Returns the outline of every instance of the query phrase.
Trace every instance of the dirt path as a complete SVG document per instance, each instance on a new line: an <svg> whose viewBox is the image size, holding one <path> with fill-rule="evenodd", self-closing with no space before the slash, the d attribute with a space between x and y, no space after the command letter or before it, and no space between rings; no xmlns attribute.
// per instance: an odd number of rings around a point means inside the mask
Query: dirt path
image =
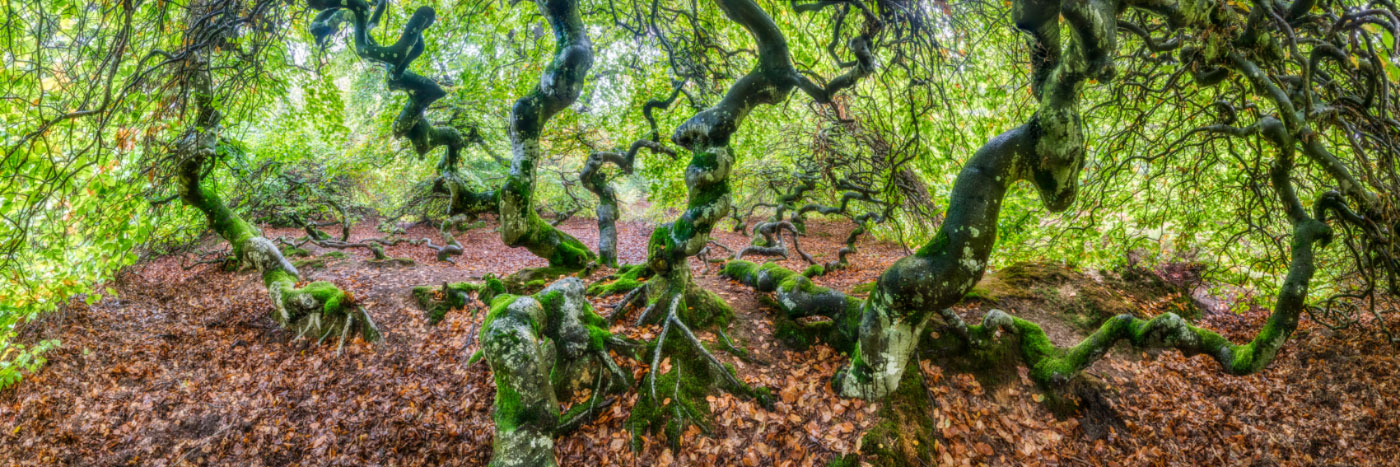
<svg viewBox="0 0 1400 467"><path fill-rule="evenodd" d="M370 267L364 250L306 272L310 279L334 280L362 299L387 335L381 344L353 343L337 356L334 347L295 342L264 315L270 307L255 274L221 272L211 265L183 271L178 258L163 258L131 268L114 285L120 297L46 316L25 330L24 339L60 338L64 345L48 355L49 365L0 397L0 464L483 464L490 454L492 385L486 365L466 366L482 316L479 310L450 313L442 323L430 328L407 294L411 286L475 279L486 273L504 274L545 263L522 250L505 248L490 227L457 235L468 252L451 264L435 262L432 250L406 245L389 247L389 255L416 259L413 266ZM1134 352L1121 352L1092 369L1112 384L1111 401L1122 414L1129 432L1089 441L1074 419L1058 421L1036 401L1036 391L1025 379L986 389L970 376L922 365L936 404L932 423L940 429L936 457L948 463L1034 464L1127 463L1385 463L1393 461L1400 409L1393 352L1379 352L1373 335L1357 331L1335 334L1306 323L1271 371L1244 379L1222 375L1211 361L1170 353L1144 360ZM558 442L557 453L565 465L726 464L753 465L823 465L838 455L859 450L860 436L874 421L875 406L835 396L828 387L831 374L848 359L820 345L798 353L772 338L772 318L749 289L707 273L697 273L699 282L729 300L738 315L731 333L763 360L752 364L724 355L750 383L771 386L779 401L772 412L732 396L715 395L715 428L712 437L689 431L682 452L672 452L665 441L650 437L639 454L627 449L624 421L635 398L623 400L598 420ZM823 276L817 282L845 290L868 280L904 253L898 246L869 244L852 261L860 267ZM1203 323L1239 341L1249 336L1263 318L1258 312L1242 316L1211 315ZM843 225L816 224L804 248L827 261L845 236ZM620 223L621 262L641 262L650 225ZM596 227L590 220L574 220L561 227L587 244L596 244ZM732 247L747 244L747 238L723 231L718 238ZM436 238L434 231L418 227L410 235ZM618 327L618 331L646 335L656 330ZM640 363L622 358L623 365L640 375ZM353 238L379 236L362 225ZM785 264L798 270L806 264L791 259ZM269 228L269 236L296 232Z"/></svg>

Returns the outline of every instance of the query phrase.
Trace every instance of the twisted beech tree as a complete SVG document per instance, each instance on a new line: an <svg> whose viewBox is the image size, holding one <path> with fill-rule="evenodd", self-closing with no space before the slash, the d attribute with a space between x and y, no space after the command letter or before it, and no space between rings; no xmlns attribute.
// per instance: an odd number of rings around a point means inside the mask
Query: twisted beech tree
<svg viewBox="0 0 1400 467"><path fill-rule="evenodd" d="M474 191L457 169L461 152L468 143L481 141L474 129L466 134L452 127L431 125L424 115L430 105L446 95L446 91L433 80L409 70L409 66L423 51L422 33L436 20L435 10L427 6L419 7L407 21L397 41L387 46L379 45L370 33L383 17L389 1L379 0L371 4L363 0L308 0L308 6L321 12L311 21L310 30L320 43L336 33L344 22L351 22L354 49L360 57L386 66L389 88L404 91L410 98L393 124L394 135L408 138L420 156L442 145L447 149L438 166L440 174L433 187L450 195L450 214L498 212L502 225L502 239L508 246L525 248L548 261L551 268L579 271L596 257L582 243L541 219L533 206L540 133L550 117L572 104L581 91L582 81L592 63L591 46L574 7L553 5L547 15L556 33L557 44L555 58L546 70L534 92L520 99L512 110L510 133L513 156L509 178L498 191Z"/></svg>
<svg viewBox="0 0 1400 467"><path fill-rule="evenodd" d="M356 304L353 296L329 282L317 281L298 288L300 274L276 246L255 227L242 219L227 206L215 190L201 183L219 155L222 144L219 125L223 115L215 107L215 92L209 55L215 53L215 48L187 50L177 76L182 81L177 88L185 90L177 99L193 103L194 123L174 144L174 170L178 196L186 205L196 208L205 215L210 228L232 246L233 255L241 265L251 266L261 274L273 305L272 318L281 325L295 330L299 336L315 337L320 342L337 334L340 347L352 333L361 333L366 340L373 341L379 339L379 331L368 314ZM192 44L206 37L232 37L230 23L238 20L235 12L207 4L196 4L191 6L191 23L186 32Z"/></svg>
<svg viewBox="0 0 1400 467"><path fill-rule="evenodd" d="M620 302L617 317L627 305L644 297L647 304L635 322L661 324L661 332L650 345L649 368L641 394L630 420L636 447L642 432L664 430L673 444L678 444L687 423L696 423L707 431L705 395L713 386L767 402L767 388L751 388L735 375L735 370L720 363L696 336L693 327L714 325L723 345L742 357L746 352L735 347L723 331L732 311L718 296L694 284L688 260L708 245L710 232L730 211L729 173L734 162L730 139L755 107L780 103L795 89L801 89L819 103L830 103L832 96L875 70L871 41L881 31L881 20L857 2L865 21L860 32L849 41L849 49L858 58L842 65L849 70L824 84L818 84L794 67L784 35L768 14L752 0L718 0L718 5L728 19L740 25L754 40L756 61L751 71L734 81L717 103L689 118L674 131L671 141L692 153L685 175L689 201L679 219L655 228L648 243L648 257L644 267L629 268L618 282L637 287ZM822 6L796 5L799 11L820 11ZM671 368L663 368L663 354L674 356ZM642 286L631 280L643 275L651 278ZM838 13L842 19L851 9L843 6Z"/></svg>
<svg viewBox="0 0 1400 467"><path fill-rule="evenodd" d="M774 295L786 318L826 317L813 334L852 358L832 379L833 389L848 397L879 398L894 391L931 326L977 350L999 345L1014 352L969 352L983 356L1017 355L1038 384L1054 389L1070 381L1118 342L1206 355L1232 375L1260 372L1276 357L1305 312L1324 322L1341 321L1331 299L1400 293L1400 162L1400 98L1400 12L1392 0L1256 0L1020 0L972 2L966 8L997 15L1009 6L1011 23L1027 42L1027 83L1034 114L979 146L951 186L945 219L929 242L882 273L868 300L817 285L806 273L735 259L721 273ZM698 2L610 2L601 11L650 50L661 52L676 81L668 96L642 106L651 134L623 149L590 153L579 178L599 199L600 256L540 218L535 208L543 136L550 121L577 101L595 56L578 0L535 0L555 38L552 56L528 94L514 103L508 125L513 157L508 178L495 190L477 190L460 173L462 152L482 135L429 121L428 109L449 93L437 82L408 68L425 50L424 33L438 19L433 7L417 7L392 43L380 44L372 34L388 12L388 0L306 0L317 13L309 29L322 45L348 24L355 54L385 68L388 86L408 96L392 127L422 155L443 147L434 188L450 196L452 213L497 212L503 241L549 260L549 273L584 269L596 259L615 266L617 202L602 167L633 171L640 150L691 156L683 174L688 200L680 217L653 230L645 264L621 267L618 280L593 290L628 293L607 319L592 312L579 278L559 280L533 295L512 294L500 281L415 289L433 321L474 294L491 305L478 336L496 384L494 464L535 465L553 463L552 437L577 427L630 388L639 392L629 423L638 447L644 433L662 431L677 445L691 423L708 431L706 394L719 388L768 402L767 389L751 387L711 352L699 329L712 328L721 349L749 358L725 333L730 308L693 279L689 259L708 248L712 229L731 212L731 179L741 127L757 109L782 103L797 89L821 106L881 69L921 87L932 78L918 64L943 46L927 39L949 24L930 20L928 4L904 0L824 0L791 3L796 13L833 13L827 51L842 74L824 82L790 51L785 31L756 0L714 0L725 19L744 29L717 27ZM21 88L0 106L24 120L6 135L4 195L23 194L0 202L5 231L21 236L72 213L45 214L80 194L72 177L151 183L147 195L195 207L241 263L259 270L273 306L273 319L303 336L375 339L378 330L350 294L327 282L302 283L299 272L268 239L221 198L210 174L230 153L220 125L236 119L233 96L281 77L262 75L266 49L281 40L274 10L285 1L209 1L187 4L183 36L166 34L167 4L144 2L63 7L85 18L75 22L20 3L15 24L33 22L36 41L3 41ZM1025 180L1048 211L1067 211L1082 197L1080 179L1087 166L1110 181L1124 166L1164 164L1182 159L1214 169L1227 157L1250 184L1237 194L1273 226L1249 225L1264 233L1287 229L1286 268L1270 316L1251 341L1238 344L1170 313L1146 319L1127 315L1110 318L1078 344L1057 347L1037 324L996 309L971 324L949 309L980 281L996 242L1002 205L1016 184ZM810 212L851 216L859 227L828 268L842 266L866 224L891 216L892 205L878 198L871 173L896 169L907 159L885 151L865 169L832 157L831 187L843 192L837 207L798 203L817 183L806 178L777 200L773 221L756 229L761 237L796 231ZM1356 286L1314 306L1309 293L1320 265L1341 269ZM635 322L659 327L653 341L639 344L612 335L608 323L630 312L638 304ZM683 94L698 110L663 141L653 111L668 107ZM643 380L633 381L608 352L629 349L646 366ZM1250 156L1189 150L1191 141L1245 143ZM1139 155L1134 144L1158 129L1169 140L1156 155ZM0 244L6 266L35 243L21 239ZM56 49L79 65L68 69L47 63ZM158 150L134 149L143 132L145 141L174 140ZM588 389L588 401L565 410L559 404ZM327 245L377 247L321 238L309 228L313 238ZM1177 119L1153 115L1164 106L1190 116ZM85 250L128 253L128 243ZM141 169L113 171L117 164L134 158ZM1092 118L1105 107L1126 107L1104 119ZM877 67L876 52L888 52L891 66ZM89 217L110 217L104 207L86 209ZM50 241L72 235L60 229L45 233ZM1327 257L1338 239L1346 251Z"/></svg>
<svg viewBox="0 0 1400 467"><path fill-rule="evenodd" d="M577 0L561 0L538 3L554 32L556 43L554 59L546 68L533 92L517 101L512 110L510 128L513 157L509 176L500 194L500 212L502 239L512 247L524 246L537 255L548 259L551 266L574 270L582 269L597 257L578 240L543 221L533 207L537 167L540 155L540 136L546 122L555 114L573 104L581 92L584 78L593 63L592 46L578 12Z"/></svg>
<svg viewBox="0 0 1400 467"><path fill-rule="evenodd" d="M650 139L638 139L625 151L594 151L590 153L580 173L579 178L583 185L599 199L596 213L599 230L599 260L601 264L612 267L617 267L617 242L616 223L619 213L616 195L601 168L610 163L629 175L634 171L636 158L642 148L675 157L675 151L661 144L659 132L653 111L657 109L665 109L675 102L684 86L683 82L676 86L671 95L665 100L651 99L643 107L643 113L651 128Z"/></svg>
<svg viewBox="0 0 1400 467"><path fill-rule="evenodd" d="M1359 269L1395 282L1395 206L1380 202L1378 193L1394 187L1395 178L1369 165L1368 150L1382 151L1381 160L1393 165L1396 106L1383 70L1392 53L1378 53L1375 42L1383 36L1363 29L1368 23L1395 32L1398 26L1393 5L1378 2L1366 9L1301 1L1291 4L1260 2L1247 9L1227 2L1094 1L1022 1L1012 4L1015 26L1026 33L1031 56L1031 89L1039 104L1031 120L990 140L966 163L953 186L946 220L930 242L883 273L871 297L862 303L820 287L785 269L734 261L725 273L764 290L775 290L788 314L818 313L832 317L837 326L854 326L830 337L857 335L852 360L832 381L837 391L849 397L877 398L894 390L933 315L974 347L991 345L1003 335L1012 338L1036 381L1048 385L1063 384L1121 339L1141 347L1163 347L1210 355L1232 374L1256 373L1271 362L1307 307L1308 287L1315 270L1315 250L1334 236L1328 222L1346 225L1365 255L1356 255ZM1146 321L1129 315L1111 319L1084 341L1064 349L1052 344L1038 325L994 310L978 325L968 325L945 308L960 300L982 276L996 237L998 213L1008 189L1019 180L1031 182L1047 209L1060 212L1073 203L1087 152L1079 110L1085 82L1113 80L1118 28L1138 33L1151 52L1179 51L1180 65L1203 86L1240 83L1228 89L1239 103L1261 100L1273 109L1256 112L1255 122L1237 128L1235 105L1223 101L1222 121L1190 132L1260 140L1271 145L1275 155L1266 172L1277 204L1292 228L1291 260L1271 317L1252 342L1238 345L1169 313ZM1327 176L1308 211L1295 188L1299 151ZM1333 129L1346 133L1348 161L1329 148ZM1186 46L1192 36L1202 43ZM1325 69L1329 62L1341 70Z"/></svg>

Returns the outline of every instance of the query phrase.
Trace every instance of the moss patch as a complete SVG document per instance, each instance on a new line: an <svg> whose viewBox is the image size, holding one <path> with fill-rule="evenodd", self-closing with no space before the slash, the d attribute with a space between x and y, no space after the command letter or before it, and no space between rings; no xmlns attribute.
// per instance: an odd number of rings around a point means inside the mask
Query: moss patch
<svg viewBox="0 0 1400 467"><path fill-rule="evenodd" d="M898 389L881 400L876 415L879 421L862 436L859 456L861 461L874 465L935 465L935 447L936 437L932 419L934 402L928 396L922 373L918 366L917 359L913 359L903 373Z"/></svg>
<svg viewBox="0 0 1400 467"><path fill-rule="evenodd" d="M292 264L299 270L318 269L323 268L328 264L328 259L324 257L318 257L314 258L307 258L292 260Z"/></svg>
<svg viewBox="0 0 1400 467"><path fill-rule="evenodd" d="M472 294L482 295L482 291L488 288L486 284L479 284L467 282L459 282L457 283L446 283L440 286L421 286L413 288L411 293L418 305L423 310L430 325L436 324L442 320L448 312L454 309L465 308Z"/></svg>
<svg viewBox="0 0 1400 467"><path fill-rule="evenodd" d="M625 265L619 268L617 273L613 274L610 281L600 281L588 287L586 294L594 296L607 296L629 292L643 285L646 279L651 273L650 269L640 264L635 265Z"/></svg>
<svg viewBox="0 0 1400 467"><path fill-rule="evenodd" d="M302 248L294 247L285 247L281 250L284 257L292 258L293 257L308 257L312 254L307 250Z"/></svg>

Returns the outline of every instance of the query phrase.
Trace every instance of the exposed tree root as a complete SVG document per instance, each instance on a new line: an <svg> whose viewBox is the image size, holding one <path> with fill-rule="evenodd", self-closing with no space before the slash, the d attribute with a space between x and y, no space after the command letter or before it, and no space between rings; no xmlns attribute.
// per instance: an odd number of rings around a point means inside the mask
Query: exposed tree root
<svg viewBox="0 0 1400 467"><path fill-rule="evenodd" d="M645 360L649 366L638 401L628 422L633 432L633 447L639 450L642 434L664 432L674 447L678 447L686 426L693 424L710 433L708 404L705 398L715 390L724 390L743 397L755 397L764 405L771 404L767 388L751 386L741 380L732 366L721 363L693 331L693 327L704 326L713 327L721 340L720 345L743 358L747 358L747 352L730 342L723 330L732 317L732 310L718 296L695 285L690 281L688 268L670 277L655 277L628 295L623 302L644 301L648 305L637 315L636 324L659 324L661 329L657 337L646 345ZM627 311L619 307L613 319Z"/></svg>
<svg viewBox="0 0 1400 467"><path fill-rule="evenodd" d="M464 282L450 283L445 282L440 286L421 286L413 288L412 294L421 309L423 309L430 325L440 322L449 311L466 307L473 294L484 303L489 304L494 296L506 293L506 289L502 282L491 277L487 277L483 283Z"/></svg>
<svg viewBox="0 0 1400 467"><path fill-rule="evenodd" d="M651 270L644 265L622 265L617 272L598 282L588 287L587 294L593 296L608 296L623 293L628 293L636 290L643 285L648 277L652 274Z"/></svg>
<svg viewBox="0 0 1400 467"><path fill-rule="evenodd" d="M859 321L863 301L834 290L814 284L808 277L770 262L760 266L749 261L735 260L727 263L721 271L722 275L755 288L758 292L774 292L775 298L773 304L784 314L776 322L775 331L780 339L796 347L804 347L813 340L823 341L838 351L849 352L854 348L859 329ZM803 319L810 317L823 317L819 320Z"/></svg>
<svg viewBox="0 0 1400 467"><path fill-rule="evenodd" d="M567 275L578 273L579 269L568 266L547 266L536 268L524 268L500 279L508 293L523 295L527 295L544 288L548 283ZM584 274L588 273L585 269Z"/></svg>

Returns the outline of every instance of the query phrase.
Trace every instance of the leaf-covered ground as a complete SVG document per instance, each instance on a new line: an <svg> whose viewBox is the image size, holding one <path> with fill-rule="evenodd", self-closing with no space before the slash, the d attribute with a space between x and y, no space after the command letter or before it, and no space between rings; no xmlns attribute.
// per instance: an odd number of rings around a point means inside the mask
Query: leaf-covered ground
<svg viewBox="0 0 1400 467"><path fill-rule="evenodd" d="M325 267L306 266L309 279L335 281L361 299L387 335L381 344L352 343L338 356L333 348L294 340L265 316L270 306L255 274L223 272L215 264L182 269L182 258L166 257L133 267L112 285L120 294L92 306L74 305L28 326L23 339L60 338L64 346L48 355L49 365L0 397L0 463L7 464L483 464L490 454L492 385L486 365L466 366L482 316L479 308L453 312L431 328L408 296L409 287L472 279L545 264L524 250L505 248L490 226L457 235L467 251L452 264L434 262L432 250L407 244L388 248L391 256L415 258L412 266L370 266L366 250L349 250L347 259L328 258ZM942 464L1385 464L1397 458L1400 412L1396 351L1373 332L1333 332L1305 321L1278 360L1263 374L1245 377L1224 376L1208 358L1116 350L1089 371L1106 384L1105 398L1122 420L1107 431L1081 422L1084 417L1055 418L1022 369L997 384L926 361L921 366L932 405L916 417L935 429L935 441L926 453ZM649 436L641 453L629 450L624 422L635 397L625 398L597 420L556 443L564 465L711 464L758 465L819 465L862 448L862 434L876 424L879 404L839 398L829 389L829 377L848 358L820 345L796 352L772 337L772 317L749 288L717 278L711 266L698 280L730 301L738 314L732 333L762 360L748 364L721 353L749 383L771 386L778 398L773 411L728 395L714 395L715 431L707 438L692 427L678 453L665 440ZM1177 299L1121 289L1085 273L1010 279L999 272L987 278L988 297L961 307L970 319L994 305L1045 322L1050 335L1062 345L1076 337L1075 320L1059 310L1093 296L1101 308L1155 314ZM904 252L896 246L864 243L852 269L821 277L816 282L848 291L870 280ZM1242 315L1207 313L1200 322L1238 341L1251 337L1268 312L1259 309ZM844 224L815 224L803 248L828 260L844 237ZM642 261L649 224L619 224L622 262ZM596 226L577 219L561 226L588 244L596 244ZM614 330L636 336L652 336L657 329L619 326ZM731 247L748 243L745 237L724 231L718 238ZM623 357L619 362L640 375L644 364ZM416 226L409 235L436 238L432 230ZM353 238L379 236L362 225ZM268 229L269 236L296 234L292 230Z"/></svg>

